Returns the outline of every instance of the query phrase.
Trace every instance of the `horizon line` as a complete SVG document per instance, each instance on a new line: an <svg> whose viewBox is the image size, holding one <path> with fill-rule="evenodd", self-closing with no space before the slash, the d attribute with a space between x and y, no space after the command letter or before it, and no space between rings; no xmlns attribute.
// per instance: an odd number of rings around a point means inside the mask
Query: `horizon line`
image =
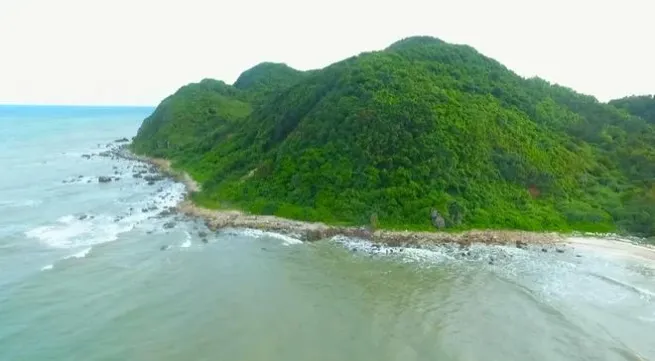
<svg viewBox="0 0 655 361"><path fill-rule="evenodd" d="M56 103L57 104L49 103L4 103L0 102L0 107L87 107L91 108L110 107L135 108L153 108L157 105L147 105L125 104L88 104Z"/></svg>

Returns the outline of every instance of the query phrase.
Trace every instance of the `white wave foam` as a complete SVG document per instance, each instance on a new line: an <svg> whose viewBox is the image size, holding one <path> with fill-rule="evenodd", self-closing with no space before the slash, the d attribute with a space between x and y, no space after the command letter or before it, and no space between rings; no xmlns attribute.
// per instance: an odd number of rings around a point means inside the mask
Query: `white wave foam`
<svg viewBox="0 0 655 361"><path fill-rule="evenodd" d="M79 220L73 215L67 215L58 219L55 225L42 226L34 228L25 232L26 236L38 240L49 247L63 249L68 249L86 246L109 242L116 240L119 234L130 230L131 227L113 222L113 218L106 216L99 216L89 219Z"/></svg>
<svg viewBox="0 0 655 361"><path fill-rule="evenodd" d="M29 200L0 200L0 207L14 208L33 207L42 204L42 200L33 200L27 199Z"/></svg>
<svg viewBox="0 0 655 361"><path fill-rule="evenodd" d="M52 265L54 264L50 264L48 265L47 265L41 268L41 272L42 271L52 270L54 266Z"/></svg>
<svg viewBox="0 0 655 361"><path fill-rule="evenodd" d="M191 247L191 235L187 232L185 232L186 236L186 238L184 242L180 245L180 248L187 248Z"/></svg>
<svg viewBox="0 0 655 361"><path fill-rule="evenodd" d="M68 259L75 258L77 259L84 258L89 254L92 249L92 247L89 247L71 255L67 256L61 259Z"/></svg>
<svg viewBox="0 0 655 361"><path fill-rule="evenodd" d="M253 229L241 229L236 231L237 234L258 239L264 237L268 237L276 239L283 241L283 245L287 246L300 244L304 243L302 241L296 238L286 235L278 233Z"/></svg>
<svg viewBox="0 0 655 361"><path fill-rule="evenodd" d="M397 247L386 246L374 243L367 240L337 235L330 240L336 242L351 250L373 254L386 255L393 256L404 262L421 262L440 263L447 260L455 260L454 251L451 252L450 248L441 247L425 248Z"/></svg>

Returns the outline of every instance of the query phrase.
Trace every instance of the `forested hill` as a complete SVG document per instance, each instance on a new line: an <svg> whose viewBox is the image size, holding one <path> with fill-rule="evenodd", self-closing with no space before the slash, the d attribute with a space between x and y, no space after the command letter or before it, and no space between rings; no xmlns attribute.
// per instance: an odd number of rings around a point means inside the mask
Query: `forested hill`
<svg viewBox="0 0 655 361"><path fill-rule="evenodd" d="M343 224L367 224L374 218L383 228L432 229L431 210L436 209L448 228L511 228L535 230L615 230L646 234L655 234L655 128L643 117L537 78L525 79L468 46L453 45L431 37L415 37L398 41L382 51L364 53L312 72L298 72L284 65L265 63L244 72L233 87L212 79L185 86L161 103L141 127L132 145L135 152L169 158L204 184L202 192L193 196L198 203L212 207L236 207L257 213Z"/></svg>
<svg viewBox="0 0 655 361"><path fill-rule="evenodd" d="M643 95L641 96L631 96L610 101L609 103L614 106L628 111L630 114L641 117L652 124L655 124L655 95Z"/></svg>

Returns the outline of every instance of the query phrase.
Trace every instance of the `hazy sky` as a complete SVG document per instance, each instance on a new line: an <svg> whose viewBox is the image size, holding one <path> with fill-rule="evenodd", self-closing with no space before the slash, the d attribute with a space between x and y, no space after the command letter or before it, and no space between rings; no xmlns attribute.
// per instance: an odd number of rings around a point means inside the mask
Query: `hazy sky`
<svg viewBox="0 0 655 361"><path fill-rule="evenodd" d="M469 44L524 76L538 76L605 100L631 94L655 93L654 0L401 0L358 1L262 0L205 1L201 0L0 0L0 103L131 104L154 104L183 84L211 76L232 83L242 71L262 61L284 62L298 69L318 68L363 51L381 49L401 38L414 35L432 35L449 42Z"/></svg>

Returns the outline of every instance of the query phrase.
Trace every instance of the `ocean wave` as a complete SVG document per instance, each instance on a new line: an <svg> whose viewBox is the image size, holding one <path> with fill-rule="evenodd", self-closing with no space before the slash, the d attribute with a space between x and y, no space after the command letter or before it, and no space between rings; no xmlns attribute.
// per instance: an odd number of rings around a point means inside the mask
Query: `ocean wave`
<svg viewBox="0 0 655 361"><path fill-rule="evenodd" d="M132 228L122 224L113 223L113 218L106 216L98 216L91 218L90 217L82 220L73 215L68 215L59 218L54 225L40 226L24 232L26 236L38 240L45 245L53 248L64 249L68 249L104 243L117 240L119 234L130 230Z"/></svg>
<svg viewBox="0 0 655 361"><path fill-rule="evenodd" d="M636 294L641 298L649 301L655 297L655 292L644 288L642 288L614 278L600 274L594 273L588 273L592 276L607 283L618 287Z"/></svg>
<svg viewBox="0 0 655 361"><path fill-rule="evenodd" d="M185 232L186 238L184 242L180 245L180 248L187 248L191 247L191 235L187 232Z"/></svg>
<svg viewBox="0 0 655 361"><path fill-rule="evenodd" d="M282 241L282 244L286 246L302 244L303 242L299 239L286 235L278 233L268 231L264 231L255 229L239 229L234 232L235 234L249 237L258 239L260 238L267 237L277 239Z"/></svg>
<svg viewBox="0 0 655 361"><path fill-rule="evenodd" d="M92 248L91 246L80 251L62 258L64 260L73 258L80 259L80 258L84 258L91 252Z"/></svg>
<svg viewBox="0 0 655 361"><path fill-rule="evenodd" d="M89 255L92 249L92 247L87 247L77 252L63 257L59 259L60 261L74 259L80 259L84 258ZM49 264L41 268L41 271L48 271L53 269L55 265L54 262L53 264Z"/></svg>

